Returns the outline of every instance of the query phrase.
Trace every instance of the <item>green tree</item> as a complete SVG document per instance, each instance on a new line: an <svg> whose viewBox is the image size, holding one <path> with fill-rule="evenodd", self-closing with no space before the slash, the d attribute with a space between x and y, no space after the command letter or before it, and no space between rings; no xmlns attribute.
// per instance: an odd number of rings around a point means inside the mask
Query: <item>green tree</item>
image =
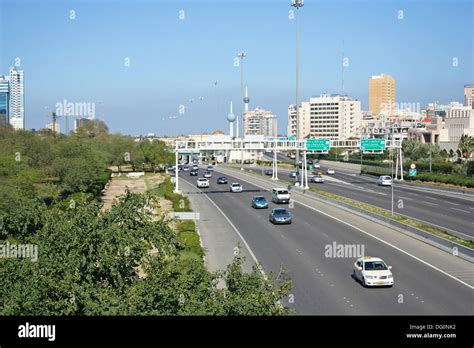
<svg viewBox="0 0 474 348"><path fill-rule="evenodd" d="M468 134L463 134L460 139L458 144L458 148L461 154L462 158L466 159L469 158L474 150L474 138L471 136L466 135Z"/></svg>

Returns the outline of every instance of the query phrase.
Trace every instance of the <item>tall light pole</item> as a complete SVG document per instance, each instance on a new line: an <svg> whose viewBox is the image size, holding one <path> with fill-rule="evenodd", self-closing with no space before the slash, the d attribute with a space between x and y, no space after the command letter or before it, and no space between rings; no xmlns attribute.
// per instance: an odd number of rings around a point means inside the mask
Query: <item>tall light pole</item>
<svg viewBox="0 0 474 348"><path fill-rule="evenodd" d="M244 137L244 93L243 72L243 58L246 57L246 52L242 51L240 52L239 52L238 56L240 60L241 83L241 124L242 140ZM241 150L241 163L243 166L243 147ZM239 132L237 127L237 137L239 136ZM242 143L242 148L243 146L243 141Z"/></svg>
<svg viewBox="0 0 474 348"><path fill-rule="evenodd" d="M292 0L291 6L296 8L295 14L296 34L296 43L295 47L296 61L296 88L295 92L296 114L296 139L299 140L301 136L299 126L300 125L299 118L299 108L298 104L299 100L299 28L298 13L298 9L304 5L304 0ZM296 162L297 172L299 172L299 152L297 149L295 160Z"/></svg>

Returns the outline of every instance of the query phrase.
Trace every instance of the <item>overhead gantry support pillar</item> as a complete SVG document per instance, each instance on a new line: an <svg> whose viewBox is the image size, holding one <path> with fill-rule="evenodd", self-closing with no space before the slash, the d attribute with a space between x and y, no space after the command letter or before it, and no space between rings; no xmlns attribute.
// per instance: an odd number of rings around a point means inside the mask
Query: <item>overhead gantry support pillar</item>
<svg viewBox="0 0 474 348"><path fill-rule="evenodd" d="M277 180L278 180L278 174L277 157L277 151L275 146L274 148L273 154L272 171L272 179Z"/></svg>
<svg viewBox="0 0 474 348"><path fill-rule="evenodd" d="M179 188L179 175L178 160L179 154L178 150L178 146L176 143L175 154L175 188L174 192L176 193L180 193Z"/></svg>

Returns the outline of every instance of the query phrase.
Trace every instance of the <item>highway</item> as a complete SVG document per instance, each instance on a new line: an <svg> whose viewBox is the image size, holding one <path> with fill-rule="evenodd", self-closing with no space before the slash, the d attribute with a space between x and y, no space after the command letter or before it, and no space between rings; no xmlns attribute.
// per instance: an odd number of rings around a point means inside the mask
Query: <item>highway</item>
<svg viewBox="0 0 474 348"><path fill-rule="evenodd" d="M421 185L414 187L394 182L394 212L436 225L451 232L465 239L474 239L474 197L466 197L466 195L457 195L449 191L424 189ZM322 184L309 183L309 186L331 193L386 209L391 211L391 188L378 186L376 177L358 174L345 170L335 169L336 175L325 175L328 166L321 165L321 170L326 181ZM289 181L296 181L288 176L293 170L285 168L278 168L279 178ZM245 166L247 170L259 171L258 167ZM310 176L308 171L308 182Z"/></svg>
<svg viewBox="0 0 474 348"><path fill-rule="evenodd" d="M291 278L294 285L290 295L284 302L301 314L337 314L354 315L379 314L386 315L409 314L446 314L473 315L472 264L406 236L396 233L384 226L373 223L351 213L325 206L321 203L293 192L295 204L291 212L294 224L278 226L272 225L268 220L270 209L256 210L250 206L253 195L262 195L271 201L268 189L276 185L263 178L223 168L214 172L210 188L193 190L184 194L206 194L239 231L267 274L271 272L275 275L280 273L282 266L285 271L281 276ZM330 258L325 256L325 247L334 243L347 245L364 245L366 255L382 257L393 269L395 284L392 288L365 288L351 277L354 258ZM217 185L216 180L222 170L230 182L240 182L245 190L241 193L229 193L229 185ZM184 172L179 176L193 185L197 179ZM272 202L270 208L275 206Z"/></svg>

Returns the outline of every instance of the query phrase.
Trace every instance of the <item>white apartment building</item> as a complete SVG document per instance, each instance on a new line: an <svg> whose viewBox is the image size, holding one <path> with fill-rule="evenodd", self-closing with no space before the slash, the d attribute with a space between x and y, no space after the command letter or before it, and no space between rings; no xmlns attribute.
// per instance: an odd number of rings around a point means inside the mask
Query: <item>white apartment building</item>
<svg viewBox="0 0 474 348"><path fill-rule="evenodd" d="M277 136L277 116L273 115L272 111L267 111L256 107L253 111L244 111L244 136L255 135L271 136L273 137Z"/></svg>
<svg viewBox="0 0 474 348"><path fill-rule="evenodd" d="M19 70L18 71L15 67L11 67L10 70L9 82L10 86L9 105L9 114L10 124L16 129L24 129L24 90L23 75L23 71Z"/></svg>
<svg viewBox="0 0 474 348"><path fill-rule="evenodd" d="M441 149L444 149L449 152L450 150L457 151L460 138L464 134L470 136L474 136L474 110L469 106L457 106L459 107L454 107L447 111L444 126L440 133L440 145Z"/></svg>
<svg viewBox="0 0 474 348"><path fill-rule="evenodd" d="M310 98L309 102L302 102L299 108L299 129L301 138L307 137L322 138L337 140L347 139L351 137L356 137L362 121L362 114L360 101L347 96L322 94L318 97L314 98ZM296 136L296 109L294 105L290 105L288 109L288 136Z"/></svg>

